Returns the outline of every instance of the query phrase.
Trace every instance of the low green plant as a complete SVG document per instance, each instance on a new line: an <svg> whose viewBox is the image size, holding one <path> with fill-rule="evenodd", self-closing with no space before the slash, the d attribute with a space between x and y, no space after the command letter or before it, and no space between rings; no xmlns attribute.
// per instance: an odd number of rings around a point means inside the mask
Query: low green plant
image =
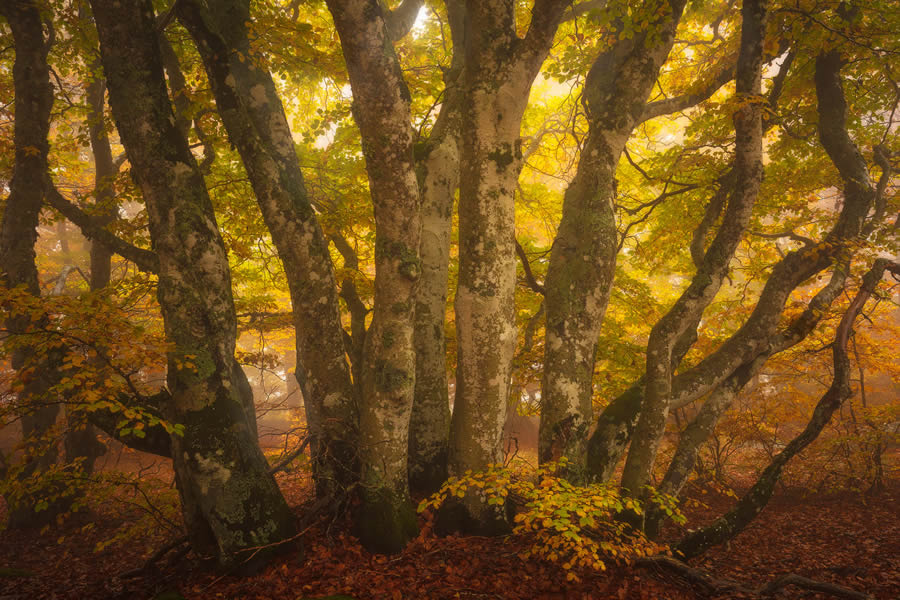
<svg viewBox="0 0 900 600"><path fill-rule="evenodd" d="M577 569L586 568L604 571L608 561L624 563L636 558L667 551L665 547L648 539L641 530L628 524L645 513L644 503L623 494L619 488L607 484L575 485L559 476L566 464L564 460L535 468L493 465L481 472L468 471L461 477L451 477L439 491L420 504L419 511L437 510L450 498L462 498L473 492L481 496L490 505L501 505L512 501L517 508L514 520L513 534L524 534L532 539L531 545L520 553L522 560L534 557L560 563L569 580L578 580ZM644 493L645 502L653 505L678 524L685 523L685 517L678 511L676 499L649 488Z"/></svg>

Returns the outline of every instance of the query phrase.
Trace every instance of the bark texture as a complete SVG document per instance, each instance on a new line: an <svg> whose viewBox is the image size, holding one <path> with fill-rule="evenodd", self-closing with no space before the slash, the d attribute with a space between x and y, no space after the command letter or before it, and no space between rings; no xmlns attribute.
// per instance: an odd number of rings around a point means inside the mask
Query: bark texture
<svg viewBox="0 0 900 600"><path fill-rule="evenodd" d="M420 243L422 274L416 296L415 317L415 342L416 358L414 403L411 415L409 446L409 485L418 492L433 493L446 480L450 421L446 356L445 325L447 299L451 225L455 191L459 181L458 114L449 114L456 109L442 108L439 120L454 121L442 126L451 130L433 134L427 145L427 156L419 162L422 204L422 235Z"/></svg>
<svg viewBox="0 0 900 600"><path fill-rule="evenodd" d="M614 206L616 190L615 172L622 153L634 127L644 119L647 99L672 46L685 1L677 0L669 3L665 12L651 16L649 28L631 38L623 38L597 57L587 77L584 94L589 130L574 179L565 193L562 218L552 252L545 285L547 318L541 409L539 458L542 462L568 458L568 476L578 482L586 479L588 430L593 422L592 383L597 341L612 287L618 243Z"/></svg>
<svg viewBox="0 0 900 600"><path fill-rule="evenodd" d="M533 8L531 25L524 39L516 34L515 3L510 0L467 1L462 108L463 123L459 212L459 279L455 303L458 345L457 386L451 428L449 472L457 476L470 469L476 471L503 460L501 437L507 411L513 355L516 338L514 314L515 259L514 194L523 159L519 129L531 86L550 47L567 1L539 0ZM504 517L473 497L467 499L460 528L473 531L494 531Z"/></svg>
<svg viewBox="0 0 900 600"><path fill-rule="evenodd" d="M240 154L264 218L284 267L291 297L298 361L306 375L304 403L313 444L313 466L318 496L328 496L342 494L358 478L357 439L357 400L344 351L335 276L327 242L308 197L284 109L269 71L251 52L247 29L250 18L249 2L245 0L215 0L209 3L187 0L178 4L178 16L194 38L204 62L220 114L230 139Z"/></svg>
<svg viewBox="0 0 900 600"><path fill-rule="evenodd" d="M100 41L102 63L109 88L110 104L135 177L147 205L152 243L159 257L158 299L163 313L166 337L175 346L170 355L167 378L172 401L164 408L168 419L184 425L184 435L172 437L172 453L185 521L193 548L201 554L212 555L225 566L250 558L261 560L295 533L294 518L270 473L247 415L253 399L246 378L234 358L236 323L228 264L204 181L184 136L175 128L175 117L167 95L151 2L120 3L115 0L91 1Z"/></svg>
<svg viewBox="0 0 900 600"><path fill-rule="evenodd" d="M417 160L418 177L422 202L422 234L420 242L422 273L416 296L415 333L416 367L414 400L410 423L409 444L409 483L414 491L429 494L435 492L447 478L450 419L446 357L445 322L446 318L451 227L455 193L459 183L461 112L460 81L463 61L465 9L462 0L450 0L446 3L454 48L451 66L445 78L444 100L434 127Z"/></svg>
<svg viewBox="0 0 900 600"><path fill-rule="evenodd" d="M415 352L413 342L416 285L421 273L419 250L421 228L420 199L413 154L414 133L411 122L410 98L385 20L385 15L378 0L327 0L339 35L353 93L352 112L361 134L376 222L374 310L365 342L360 413L361 490L362 504L357 519L357 530L361 540L372 551L397 552L417 533L415 515L409 496L407 457L415 375Z"/></svg>

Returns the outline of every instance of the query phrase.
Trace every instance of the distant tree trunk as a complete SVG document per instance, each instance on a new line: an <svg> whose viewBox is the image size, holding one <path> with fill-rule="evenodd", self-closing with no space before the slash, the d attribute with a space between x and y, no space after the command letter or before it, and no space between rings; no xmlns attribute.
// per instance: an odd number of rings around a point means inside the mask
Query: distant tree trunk
<svg viewBox="0 0 900 600"><path fill-rule="evenodd" d="M172 401L164 409L169 420L184 425L184 436L172 436L174 467L192 548L200 554L214 555L222 565L232 565L248 558L264 559L295 534L295 519L281 494L255 438L245 409L253 404L245 376L234 358L236 323L227 258L204 181L185 139L175 127L175 117L167 95L151 2L122 3L115 0L92 0L111 106L121 138L147 206L152 241L159 258L158 296L168 340L172 343L167 378Z"/></svg>
<svg viewBox="0 0 900 600"><path fill-rule="evenodd" d="M411 124L410 97L392 42L381 3L376 0L327 0L338 32L353 93L352 113L360 132L374 209L376 229L375 254L375 281L373 318L365 339L360 415L361 489L362 505L356 519L358 536L367 548L381 552L399 552L416 533L415 513L409 497L408 475L409 423L412 410L415 372L415 351L413 341L416 285L422 271L419 250L421 229L420 200L413 153L414 132Z"/></svg>
<svg viewBox="0 0 900 600"><path fill-rule="evenodd" d="M410 423L409 446L409 480L412 490L427 494L434 493L447 478L450 421L445 336L451 225L455 194L459 181L459 139L461 124L459 83L463 63L464 7L462 0L450 0L446 3L454 48L451 66L445 77L446 86L440 112L430 136L417 160L420 191L422 202L422 234L420 245L422 273L416 296L415 333L416 367L414 400Z"/></svg>
<svg viewBox="0 0 900 600"><path fill-rule="evenodd" d="M35 257L38 221L43 201L43 179L47 169L48 137L54 94L47 60L51 42L45 39L39 6L31 0L14 0L0 5L0 12L6 19L12 31L16 52L13 74L15 94L15 115L14 130L15 158L13 175L0 226L0 280L5 288L20 286L36 297L41 295ZM26 365L33 370L23 377L24 387L17 397L24 439L25 463L20 479L37 477L58 461L58 449L53 439L45 439L58 419L60 403L47 395L59 376L57 368L62 357L59 352L46 356L36 356L34 347L20 346L12 351L11 367L20 373ZM9 502L9 527L16 528L38 526L50 523L64 506L51 506L38 512L34 508L39 498L27 495ZM5 326L12 335L21 334L47 320L45 316L35 320L28 314L7 313Z"/></svg>
<svg viewBox="0 0 900 600"><path fill-rule="evenodd" d="M547 318L544 369L542 384L539 459L543 462L568 458L567 474L575 481L586 480L588 430L593 422L592 385L596 346L612 286L618 242L614 208L616 189L615 173L621 155L634 127L642 121L647 99L672 46L685 1L674 0L663 13L650 15L647 28L631 38L621 38L610 48L597 57L585 81L584 102L588 117L589 130L576 173L564 196L562 220L553 246L545 285Z"/></svg>
<svg viewBox="0 0 900 600"><path fill-rule="evenodd" d="M834 375L832 384L817 404L805 429L787 444L783 450L775 456L750 490L741 498L733 509L710 525L688 535L677 544L674 552L688 559L701 554L711 547L731 539L745 528L766 505L771 497L783 469L787 462L814 441L829 422L833 414L852 394L850 375L850 362L847 350L847 343L852 331L853 323L877 285L886 269L890 269L895 273L900 273L900 264L891 262L886 259L879 259L863 278L863 285L850 304L835 332L835 338L832 344Z"/></svg>
<svg viewBox="0 0 900 600"><path fill-rule="evenodd" d="M98 75L88 85L86 91L88 106L88 125L90 144L94 160L95 172L94 176L95 204L99 210L97 219L98 225L105 226L116 219L118 212L115 201L114 179L117 172L104 122L104 112L105 80ZM113 252L102 244L92 241L90 249L90 286L92 290L99 290L109 285L111 276L111 259ZM96 64L94 68L99 71L100 65Z"/></svg>
<svg viewBox="0 0 900 600"><path fill-rule="evenodd" d="M86 86L85 94L88 108L87 125L94 166L94 203L97 210L94 220L98 227L104 227L116 219L118 211L115 201L114 179L118 171L115 165L104 121L105 91L105 80L97 73L102 69L98 59L90 66L95 76ZM97 431L82 416L69 413L68 423L69 427L65 439L66 460L70 462L82 458L81 469L86 473L92 473L95 461L106 449L97 439ZM90 290L95 291L105 288L110 282L113 250L96 241L90 241ZM79 15L85 25L89 27L90 21L81 8Z"/></svg>
<svg viewBox="0 0 900 600"><path fill-rule="evenodd" d="M357 432L358 414L357 399L344 351L335 277L327 242L308 197L284 109L268 68L251 54L247 25L251 18L248 0L215 0L207 4L186 0L177 5L178 17L194 38L205 65L221 117L231 140L240 154L264 218L284 267L291 296L298 362L306 376L304 402L310 433L313 437L313 469L318 496L339 496L358 479Z"/></svg>
<svg viewBox="0 0 900 600"><path fill-rule="evenodd" d="M643 402L622 477L622 487L636 496L648 481L670 409L673 371L672 362L676 343L690 327L695 329L704 310L716 295L727 272L731 259L749 221L762 179L762 115L761 80L767 6L765 0L745 0L742 10L741 42L736 77L736 95L742 103L733 116L736 140L734 167L738 183L730 196L722 223L691 283L668 312L652 328L647 349L647 363Z"/></svg>
<svg viewBox="0 0 900 600"><path fill-rule="evenodd" d="M458 347L457 386L451 428L449 472L458 476L467 470L480 471L492 463L502 463L502 433L507 411L513 355L516 341L514 298L515 278L514 195L523 162L520 129L531 86L548 52L567 1L537 0L532 11L532 22L524 39L516 34L515 3L510 0L468 2L462 93L462 143L459 212L459 278L455 303ZM506 529L504 515L473 496L466 499L455 527L472 532L492 532Z"/></svg>

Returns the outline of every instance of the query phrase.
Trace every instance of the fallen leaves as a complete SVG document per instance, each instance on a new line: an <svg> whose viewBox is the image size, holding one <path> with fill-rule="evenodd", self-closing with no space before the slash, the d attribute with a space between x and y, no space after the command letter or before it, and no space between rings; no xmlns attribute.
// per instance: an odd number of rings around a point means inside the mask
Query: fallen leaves
<svg viewBox="0 0 900 600"><path fill-rule="evenodd" d="M12 564L0 564L2 568L22 570L35 576L0 578L0 598L151 598L165 588L177 587L188 600L246 599L251 600L301 600L342 595L356 600L443 599L656 599L682 600L707 598L674 575L610 566L608 571L600 573L517 556L526 542L523 538L435 537L427 527L400 556L377 556L367 553L351 535L320 526L314 527L305 537L306 555L286 555L255 577L242 578L210 574L189 561L152 579L123 584L114 574L141 564L142 554L129 548L110 548L99 554L91 553L92 544L112 525L101 520L93 529L82 532L79 525L45 536L0 535L0 556ZM867 592L885 600L900 597L900 522L900 485L896 485L865 504L850 493L825 499L778 495L752 526L726 547L714 549L692 565L755 587L787 571ZM689 515L695 525L711 518L731 501L726 497L710 493L703 498L710 505ZM298 505L303 496L292 481L291 498ZM54 544L60 536L66 537L61 545Z"/></svg>

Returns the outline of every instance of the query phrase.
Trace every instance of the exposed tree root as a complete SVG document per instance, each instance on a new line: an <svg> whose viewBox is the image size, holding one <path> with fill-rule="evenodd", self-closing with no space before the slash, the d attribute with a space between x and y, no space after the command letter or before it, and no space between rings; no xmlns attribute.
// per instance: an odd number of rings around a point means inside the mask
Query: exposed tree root
<svg viewBox="0 0 900 600"><path fill-rule="evenodd" d="M635 560L634 565L638 567L664 569L676 574L694 586L713 594L736 593L751 597L764 598L773 596L778 590L791 585L841 598L852 600L874 600L870 595L835 584L813 580L796 574L783 574L761 588L753 589L733 580L717 578L701 570L692 567L683 562L668 556L653 556Z"/></svg>

